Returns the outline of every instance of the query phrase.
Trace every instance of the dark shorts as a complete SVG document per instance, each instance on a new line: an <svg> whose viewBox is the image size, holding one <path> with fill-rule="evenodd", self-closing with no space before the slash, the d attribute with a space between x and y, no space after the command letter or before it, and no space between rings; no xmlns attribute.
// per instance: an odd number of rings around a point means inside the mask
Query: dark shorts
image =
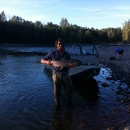
<svg viewBox="0 0 130 130"><path fill-rule="evenodd" d="M123 54L124 50L120 50L122 51L119 51L119 54Z"/></svg>

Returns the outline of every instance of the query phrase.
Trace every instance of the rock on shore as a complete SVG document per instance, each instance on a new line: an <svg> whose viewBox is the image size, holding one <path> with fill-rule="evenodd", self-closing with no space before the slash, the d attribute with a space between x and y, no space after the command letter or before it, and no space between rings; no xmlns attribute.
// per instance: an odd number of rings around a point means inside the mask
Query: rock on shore
<svg viewBox="0 0 130 130"><path fill-rule="evenodd" d="M129 81L130 73L130 45L97 45L96 48L99 54L100 59L101 63L102 63L112 69L114 78L122 81L127 83L128 86L130 86L130 79ZM118 58L116 52L115 54L115 50L118 48L122 48L124 51L123 56L122 54L122 58L120 61ZM114 57L117 59L113 60L110 60L110 57Z"/></svg>

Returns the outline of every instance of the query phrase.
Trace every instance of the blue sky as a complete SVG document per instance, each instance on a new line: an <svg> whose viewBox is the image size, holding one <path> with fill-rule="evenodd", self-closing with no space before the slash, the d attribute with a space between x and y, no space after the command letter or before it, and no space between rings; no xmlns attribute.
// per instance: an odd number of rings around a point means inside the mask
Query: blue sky
<svg viewBox="0 0 130 130"><path fill-rule="evenodd" d="M14 15L21 17L26 20L34 22L39 21L43 23L43 24L47 24L49 22L59 25L62 18L66 18L70 24L75 24L82 27L86 27L90 28L92 27L96 29L101 29L111 27L115 28L117 27L121 27L122 29L122 24L129 20L130 18L130 0L0 0L0 14L3 10L4 11L8 19Z"/></svg>

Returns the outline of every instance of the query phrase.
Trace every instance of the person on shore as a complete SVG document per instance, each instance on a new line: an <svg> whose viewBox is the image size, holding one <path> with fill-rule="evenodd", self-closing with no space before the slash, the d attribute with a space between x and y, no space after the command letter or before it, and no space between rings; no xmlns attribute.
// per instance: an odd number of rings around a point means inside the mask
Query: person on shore
<svg viewBox="0 0 130 130"><path fill-rule="evenodd" d="M69 75L69 68L75 67L74 66L74 64L70 64L68 68L67 67L63 67L62 69L58 67L52 66L53 68L52 72L52 76L54 88L54 97L56 106L59 106L60 105L61 89L63 85L64 87L64 88L67 94L67 104L69 105L71 104L71 100L73 92L73 87L71 79ZM53 60L70 59L71 59L71 57L69 53L65 51L65 44L63 40L63 39L60 38L55 41L55 45L56 49L52 51L49 52L46 56L41 59L41 63L43 64L47 64L48 66L52 65L50 61Z"/></svg>
<svg viewBox="0 0 130 130"><path fill-rule="evenodd" d="M124 50L120 48L117 48L115 51L117 54L119 61L121 59L123 54Z"/></svg>

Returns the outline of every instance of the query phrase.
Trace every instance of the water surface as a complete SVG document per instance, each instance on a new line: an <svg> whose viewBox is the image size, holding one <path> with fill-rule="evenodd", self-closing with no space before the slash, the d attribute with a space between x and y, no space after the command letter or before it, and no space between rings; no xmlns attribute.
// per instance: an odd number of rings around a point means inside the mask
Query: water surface
<svg viewBox="0 0 130 130"><path fill-rule="evenodd" d="M78 86L74 86L74 94L72 100L72 106L67 106L65 102L65 95L64 90L61 99L61 105L59 108L55 107L53 96L53 86L52 82L51 77L44 69L44 65L39 62L42 56L32 55L29 56L25 55L12 55L0 54L0 116L0 130L95 130L102 129L107 130L107 128L115 127L121 130L126 126L130 125L130 115L125 111L124 106L117 100L123 96L116 93L118 81L116 82L108 81L105 76L109 76L109 70L102 68L99 76L97 76L90 80L86 83L82 84L78 84ZM108 86L103 87L102 83L106 82Z"/></svg>

